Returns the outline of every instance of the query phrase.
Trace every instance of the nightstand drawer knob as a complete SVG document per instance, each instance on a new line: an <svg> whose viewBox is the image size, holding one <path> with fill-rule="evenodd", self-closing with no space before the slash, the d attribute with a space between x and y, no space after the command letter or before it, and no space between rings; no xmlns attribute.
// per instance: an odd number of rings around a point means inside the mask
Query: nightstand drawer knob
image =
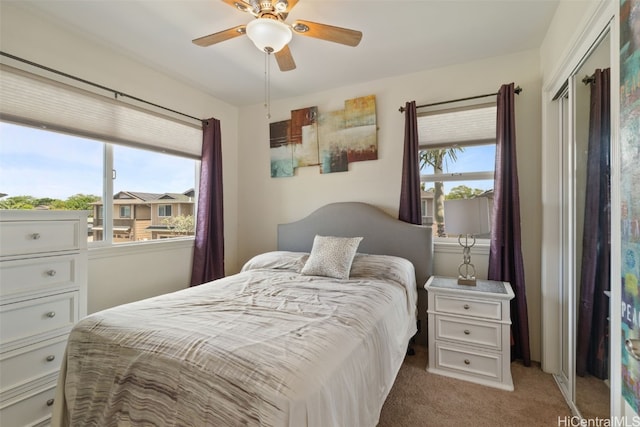
<svg viewBox="0 0 640 427"><path fill-rule="evenodd" d="M464 330L464 334L466 335L470 335L471 331L470 333L470 330Z"/></svg>
<svg viewBox="0 0 640 427"><path fill-rule="evenodd" d="M462 307L466 310L470 309L470 305L468 304L466 304Z"/></svg>
<svg viewBox="0 0 640 427"><path fill-rule="evenodd" d="M33 240L37 240L40 239L41 235L38 233L34 233L30 235Z"/></svg>
<svg viewBox="0 0 640 427"><path fill-rule="evenodd" d="M46 405L48 406L52 406L54 403L54 399L49 399L46 401Z"/></svg>
<svg viewBox="0 0 640 427"><path fill-rule="evenodd" d="M56 314L55 311L51 311L47 313L46 312L46 316L49 318L54 318Z"/></svg>
<svg viewBox="0 0 640 427"><path fill-rule="evenodd" d="M54 277L56 274L56 270L48 270L46 274L51 277Z"/></svg>
<svg viewBox="0 0 640 427"><path fill-rule="evenodd" d="M55 355L49 355L46 357L46 361L48 362L51 362L55 360Z"/></svg>
<svg viewBox="0 0 640 427"><path fill-rule="evenodd" d="M469 359L465 359L464 362L466 365L470 365L470 363L471 363Z"/></svg>

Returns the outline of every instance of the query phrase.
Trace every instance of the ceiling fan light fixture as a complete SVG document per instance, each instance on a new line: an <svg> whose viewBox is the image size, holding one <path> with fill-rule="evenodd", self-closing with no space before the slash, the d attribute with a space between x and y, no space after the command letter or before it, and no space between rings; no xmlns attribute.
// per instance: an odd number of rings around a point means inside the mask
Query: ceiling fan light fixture
<svg viewBox="0 0 640 427"><path fill-rule="evenodd" d="M248 23L246 27L246 34L258 49L264 52L273 53L277 52L284 48L292 39L292 32L289 26L275 19L263 18L258 18Z"/></svg>

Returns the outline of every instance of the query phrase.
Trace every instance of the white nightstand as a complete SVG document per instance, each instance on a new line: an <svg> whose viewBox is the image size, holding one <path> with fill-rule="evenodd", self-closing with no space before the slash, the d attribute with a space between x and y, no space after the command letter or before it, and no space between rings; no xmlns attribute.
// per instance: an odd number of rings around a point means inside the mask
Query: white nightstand
<svg viewBox="0 0 640 427"><path fill-rule="evenodd" d="M428 325L429 359L427 371L468 381L512 391L513 385L510 367L510 301L515 296L509 283L485 280L478 280L476 286L458 285L455 278L432 276L425 285L428 295Z"/></svg>

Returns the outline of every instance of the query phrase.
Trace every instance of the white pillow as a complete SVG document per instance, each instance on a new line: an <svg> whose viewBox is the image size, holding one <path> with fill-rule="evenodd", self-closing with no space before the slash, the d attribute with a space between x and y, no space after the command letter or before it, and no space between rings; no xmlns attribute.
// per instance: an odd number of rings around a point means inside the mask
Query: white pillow
<svg viewBox="0 0 640 427"><path fill-rule="evenodd" d="M363 238L361 237L354 237L350 238L344 237L322 236L316 235L314 239L313 246L308 259L301 271L301 274L306 275L324 276L341 279L349 279L351 266L359 245Z"/></svg>

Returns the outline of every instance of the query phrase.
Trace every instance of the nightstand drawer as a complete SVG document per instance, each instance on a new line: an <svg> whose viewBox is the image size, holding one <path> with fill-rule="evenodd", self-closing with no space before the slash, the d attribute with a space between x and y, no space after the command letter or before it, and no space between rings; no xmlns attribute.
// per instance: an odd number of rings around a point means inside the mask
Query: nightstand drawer
<svg viewBox="0 0 640 427"><path fill-rule="evenodd" d="M466 316L470 316L495 320L502 320L502 305L500 301L493 301L474 299L469 297L461 298L453 297L445 295L435 295L435 305L434 310L439 313L443 313L456 314Z"/></svg>
<svg viewBox="0 0 640 427"><path fill-rule="evenodd" d="M460 372L469 375L480 377L484 379L498 382L502 381L501 369L502 363L502 358L500 353L483 353L459 348L441 343L436 343L436 368Z"/></svg>
<svg viewBox="0 0 640 427"><path fill-rule="evenodd" d="M79 293L75 291L46 297L38 298L16 303L0 306L0 338L3 352L29 344L34 341L51 336L60 335L70 330L73 325L79 320Z"/></svg>
<svg viewBox="0 0 640 427"><path fill-rule="evenodd" d="M488 348L497 350L501 349L501 325L496 323L488 323L476 321L473 323L455 318L440 316L435 316L436 326L436 339L441 339L483 346Z"/></svg>
<svg viewBox="0 0 640 427"><path fill-rule="evenodd" d="M57 372L63 359L66 346L67 336L64 336L45 341L10 352L0 354L0 394L8 390Z"/></svg>
<svg viewBox="0 0 640 427"><path fill-rule="evenodd" d="M79 229L80 221L65 220L63 221L14 221L0 222L0 256L32 254L38 253L68 250L77 250L81 247L79 241L81 234Z"/></svg>
<svg viewBox="0 0 640 427"><path fill-rule="evenodd" d="M54 402L56 382L54 382L31 392L19 399L15 399L7 402L0 403L0 420L8 426L30 426L42 423L50 419L52 408Z"/></svg>
<svg viewBox="0 0 640 427"><path fill-rule="evenodd" d="M18 293L50 291L55 288L68 287L72 286L79 287L81 278L78 273L80 256L74 255L65 255L61 256L43 257L35 259L26 259L4 262L0 271L0 297Z"/></svg>

